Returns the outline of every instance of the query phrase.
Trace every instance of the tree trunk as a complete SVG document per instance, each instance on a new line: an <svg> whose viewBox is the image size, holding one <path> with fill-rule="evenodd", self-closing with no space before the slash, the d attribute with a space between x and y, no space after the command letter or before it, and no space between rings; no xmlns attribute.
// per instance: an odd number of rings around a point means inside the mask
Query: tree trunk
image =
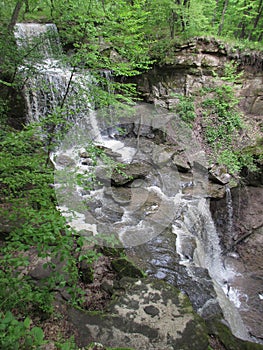
<svg viewBox="0 0 263 350"><path fill-rule="evenodd" d="M25 13L29 13L30 11L29 5L29 1L28 0L24 0L25 4Z"/></svg>
<svg viewBox="0 0 263 350"><path fill-rule="evenodd" d="M184 1L183 5L189 9L190 5L190 0L184 0Z"/></svg>
<svg viewBox="0 0 263 350"><path fill-rule="evenodd" d="M185 18L183 18L184 22L184 31L189 24L189 12L190 4L190 0L184 0L183 4L184 6L188 11L187 10Z"/></svg>
<svg viewBox="0 0 263 350"><path fill-rule="evenodd" d="M186 28L186 26L188 23L188 19L184 17L183 13L182 12L181 10L179 14L179 15L175 16L178 18L179 16L180 20L182 29L182 32L184 32ZM182 7L189 8L190 4L190 0L183 0L183 2L180 0L176 0L175 2L178 6L182 8ZM174 11L173 12L174 14Z"/></svg>
<svg viewBox="0 0 263 350"><path fill-rule="evenodd" d="M171 39L174 39L175 33L175 23L177 16L177 14L173 11L175 10L171 10L171 14L169 23L170 31L170 35Z"/></svg>
<svg viewBox="0 0 263 350"><path fill-rule="evenodd" d="M19 14L22 6L23 5L23 1L17 1L15 8L12 14L12 16L10 22L8 26L8 29L10 32L13 31L15 25L18 19Z"/></svg>
<svg viewBox="0 0 263 350"><path fill-rule="evenodd" d="M262 15L263 9L263 0L260 0L260 2L258 8L257 15L254 21L253 28L250 33L248 39L251 40L253 35L253 30L257 29L258 23Z"/></svg>
<svg viewBox="0 0 263 350"><path fill-rule="evenodd" d="M246 23L246 19L249 14L249 11L247 6L247 2L248 1L244 0L243 8L244 8L243 16L241 21L238 27L241 28L241 33L240 31L239 37L240 39L244 39L246 35L246 28L247 24Z"/></svg>
<svg viewBox="0 0 263 350"><path fill-rule="evenodd" d="M224 3L223 12L222 10L221 20L218 31L218 35L221 35L224 23L225 14L228 6L229 0L225 0Z"/></svg>

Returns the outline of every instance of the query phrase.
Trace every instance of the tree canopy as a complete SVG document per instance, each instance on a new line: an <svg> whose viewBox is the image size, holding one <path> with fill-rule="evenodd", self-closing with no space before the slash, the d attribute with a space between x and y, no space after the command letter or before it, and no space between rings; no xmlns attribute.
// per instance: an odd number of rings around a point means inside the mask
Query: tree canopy
<svg viewBox="0 0 263 350"><path fill-rule="evenodd" d="M146 36L149 41L169 35L173 38L182 34L189 35L221 35L233 38L262 42L263 17L262 19L263 5L263 0L209 0L205 1L199 0L121 0L115 1L109 0L63 1L23 0L19 1L11 0L2 1L0 13L3 22L11 26L15 23L17 19L22 20L32 19L52 21L67 29L67 38L76 40L93 39L93 45L96 45L95 39L104 38L105 42L109 41L114 45L123 49L121 53L130 56L134 50L138 54L142 53L139 45ZM133 49L129 37L133 39ZM131 49L129 53L124 47Z"/></svg>

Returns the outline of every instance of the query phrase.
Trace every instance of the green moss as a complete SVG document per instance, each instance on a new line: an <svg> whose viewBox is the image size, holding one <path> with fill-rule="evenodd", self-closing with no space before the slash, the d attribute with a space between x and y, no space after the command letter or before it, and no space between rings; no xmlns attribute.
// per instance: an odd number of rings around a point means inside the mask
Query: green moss
<svg viewBox="0 0 263 350"><path fill-rule="evenodd" d="M247 147L243 149L243 153L248 155L257 157L259 160L263 161L263 137L260 137L255 144Z"/></svg>
<svg viewBox="0 0 263 350"><path fill-rule="evenodd" d="M238 338L237 338L232 334L230 329L218 319L210 320L206 323L209 329L210 334L212 334L225 346L226 350L263 350L263 345L242 340Z"/></svg>
<svg viewBox="0 0 263 350"><path fill-rule="evenodd" d="M111 263L113 268L118 274L120 278L124 277L128 277L137 278L137 277L141 278L145 276L145 274L129 260L126 258L122 257L112 261L112 263Z"/></svg>

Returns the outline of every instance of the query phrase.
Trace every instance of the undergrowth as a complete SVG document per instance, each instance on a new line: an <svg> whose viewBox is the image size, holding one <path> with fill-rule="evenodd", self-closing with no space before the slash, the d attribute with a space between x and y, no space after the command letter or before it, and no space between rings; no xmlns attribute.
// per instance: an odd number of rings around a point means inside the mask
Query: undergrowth
<svg viewBox="0 0 263 350"><path fill-rule="evenodd" d="M204 136L207 143L213 151L213 160L227 167L229 172L233 174L239 173L243 167L247 167L254 171L257 169L254 159L253 153L246 152L236 146L241 135L245 127L242 115L238 107L239 100L236 96L236 85L242 81L243 73L237 71L237 64L231 62L225 65L224 75L221 77L215 75L215 87L209 87L203 88L201 95L203 96L201 104L202 116L202 126L204 130Z"/></svg>
<svg viewBox="0 0 263 350"><path fill-rule="evenodd" d="M87 254L83 250L84 239L67 225L65 219L56 208L56 197L53 185L53 170L51 164L47 162L47 155L44 149L43 141L37 134L37 130L31 125L18 132L10 129L1 133L0 170L0 208L1 232L0 307L1 311L0 316L0 348L5 350L22 349L38 349L40 345L45 343L42 329L38 327L31 327L30 319L38 318L42 320L49 318L54 313L54 295L57 290L65 290L70 296L70 302L73 306L81 307L83 292L78 283L80 276L78 266L79 262L85 260L90 263L99 257L99 253ZM30 274L32 267L32 259L41 262L44 277L39 280L33 279ZM65 345L61 350L71 349Z"/></svg>

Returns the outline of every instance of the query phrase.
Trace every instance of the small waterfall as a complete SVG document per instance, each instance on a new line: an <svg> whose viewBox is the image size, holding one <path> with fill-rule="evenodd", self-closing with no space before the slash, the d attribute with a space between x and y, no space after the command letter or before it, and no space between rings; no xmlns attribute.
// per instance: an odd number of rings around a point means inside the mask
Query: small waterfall
<svg viewBox="0 0 263 350"><path fill-rule="evenodd" d="M18 23L15 27L15 35L17 40L18 46L29 50L30 54L27 58L25 66L20 69L25 75L27 79L24 87L24 91L27 108L27 116L28 122L37 122L51 114L61 105L67 90L68 85L70 81L71 73L67 68L63 67L62 62L56 59L58 53L61 53L62 51L56 26L52 24ZM36 52L38 56L37 61L35 58Z"/></svg>
<svg viewBox="0 0 263 350"><path fill-rule="evenodd" d="M174 226L174 230L177 236L177 250L181 257L181 263L186 266L190 275L195 275L195 267L198 266L208 270L209 274L213 281L218 301L223 311L225 319L227 320L233 333L238 337L247 340L249 339L248 332L236 307L239 303L239 292L231 289L231 302L229 292L229 283L237 276L233 270L225 268L223 261L219 238L215 227L207 201L203 197L197 204L189 202L183 220L179 220L179 227L182 229L178 229L178 221ZM191 260L187 259L187 252L181 242L190 238L195 239L196 247Z"/></svg>
<svg viewBox="0 0 263 350"><path fill-rule="evenodd" d="M27 108L27 118L28 122L40 122L49 116L59 116L70 122L86 125L88 118L97 139L99 136L99 131L94 113L92 109L92 97L90 91L94 81L88 72L77 72L71 67L66 66L61 59L57 59L63 57L62 50L56 26L52 24L18 23L15 28L15 34L19 47L26 48L32 53L28 56L24 66L20 70L27 78L24 88L24 92ZM34 52L38 52L39 57L36 62Z"/></svg>
<svg viewBox="0 0 263 350"><path fill-rule="evenodd" d="M30 56L37 56L37 58L41 57L45 60L49 60L52 56L53 59L58 56L62 55L62 50L57 29L55 24L50 23L46 24L34 23L17 23L15 26L15 35L17 42L18 46L24 48L29 48L33 51Z"/></svg>
<svg viewBox="0 0 263 350"><path fill-rule="evenodd" d="M227 219L227 223L226 228L227 226L227 233L230 245L232 243L233 225L233 207L231 191L229 187L227 185L226 190L226 201Z"/></svg>

